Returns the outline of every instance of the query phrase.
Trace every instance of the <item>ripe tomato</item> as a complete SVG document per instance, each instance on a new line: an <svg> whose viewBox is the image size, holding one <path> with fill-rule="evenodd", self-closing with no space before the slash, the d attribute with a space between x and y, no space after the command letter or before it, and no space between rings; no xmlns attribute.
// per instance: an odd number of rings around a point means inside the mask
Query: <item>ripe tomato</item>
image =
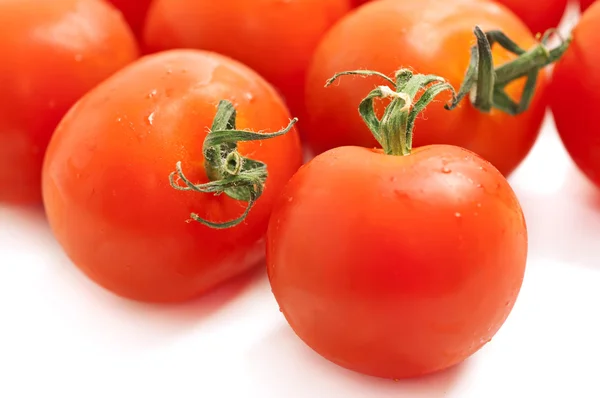
<svg viewBox="0 0 600 398"><path fill-rule="evenodd" d="M504 4L515 13L523 20L533 33L544 33L547 29L556 28L559 24L564 14L568 4L568 0L544 0L543 4L535 1L511 0L496 0L500 3Z"/></svg>
<svg viewBox="0 0 600 398"><path fill-rule="evenodd" d="M99 284L121 296L144 301L165 302L187 300L255 265L264 255L264 237L272 204L282 187L301 164L301 149L296 131L262 142L240 142L239 153L268 165L269 174L264 192L243 223L229 229L214 229L189 220L191 212L198 212L201 218L215 222L224 222L238 217L247 205L229 196L172 189L168 179L179 161L191 181L197 184L215 180L204 164L203 144L221 99L232 101L239 112L237 128L268 132L281 129L289 123L289 113L274 89L254 72L238 62L217 54L193 50L175 50L145 57L120 71L86 95L63 119L52 138L44 165L43 185L44 201L50 224L58 240L74 263Z"/></svg>
<svg viewBox="0 0 600 398"><path fill-rule="evenodd" d="M600 36L597 27L600 22L600 4L595 4L584 13L572 34L572 41L569 49L555 67L551 92L551 106L560 137L571 157L584 174L600 187L600 136L597 132L595 115L600 104L600 94L597 89L600 85L600 71L597 66L600 61L600 53L596 50L600 44Z"/></svg>
<svg viewBox="0 0 600 398"><path fill-rule="evenodd" d="M99 0L6 0L0 2L0 23L3 33L0 37L0 52L4 55L0 67L0 84L3 94L0 99L0 201L19 203L41 202L40 178L43 158L46 147L54 128L71 105L96 84L138 57L138 49L132 34L115 9Z"/></svg>
<svg viewBox="0 0 600 398"><path fill-rule="evenodd" d="M410 67L422 73L432 73L444 77L457 88L462 82L469 62L469 49L473 43L473 27L480 24L484 31L500 29L526 50L538 44L525 25L512 13L492 2L467 0L433 0L413 1L379 0L367 4L346 16L333 27L319 45L309 69L306 92L307 117L303 120L306 143L317 153L339 146L347 145L372 146L376 144L356 112L356 106L366 90L379 83L376 77L358 78L354 85L339 85L324 89L324 82L336 72L358 69L369 69L391 75L400 67ZM528 111L515 117L495 109L488 114L480 112L468 102L451 112L445 110L442 102L432 105L424 117L415 122L420 134L415 138L417 146L439 143L456 145L472 150L488 160L505 175L510 174L529 152L538 135L547 104L546 91L547 79L543 70L537 81L537 89ZM493 49L494 62L498 65L515 59L514 55L496 45ZM523 89L523 80L508 85L507 93L517 99Z"/></svg>
<svg viewBox="0 0 600 398"><path fill-rule="evenodd" d="M384 145L384 150L347 146L330 150L317 156L295 174L274 206L267 236L267 267L273 293L288 322L300 338L322 356L344 367L370 375L388 378L403 378L427 374L459 363L491 340L511 311L521 287L527 255L527 231L522 211L515 195L505 178L488 162L466 149L444 145L425 146L403 155ZM399 124L390 120L386 127L382 121L379 131L397 133ZM401 111L409 112L411 108L400 102Z"/></svg>
<svg viewBox="0 0 600 398"><path fill-rule="evenodd" d="M302 116L303 108L305 74L312 55L320 39L329 28L351 8L349 0L219 0L155 0L149 13L145 35L145 46L150 51L162 50L181 47L211 50L230 56L246 64L258 72L281 91L294 115Z"/></svg>
<svg viewBox="0 0 600 398"><path fill-rule="evenodd" d="M584 11L592 5L596 0L580 0L581 8L582 11Z"/></svg>
<svg viewBox="0 0 600 398"><path fill-rule="evenodd" d="M150 6L152 0L108 0L120 10L136 35L141 38L147 11Z"/></svg>

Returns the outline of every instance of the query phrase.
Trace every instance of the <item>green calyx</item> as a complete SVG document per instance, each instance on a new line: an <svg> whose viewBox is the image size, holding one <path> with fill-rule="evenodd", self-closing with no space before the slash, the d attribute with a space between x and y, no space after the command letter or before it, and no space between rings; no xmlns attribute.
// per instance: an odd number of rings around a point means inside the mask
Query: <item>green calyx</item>
<svg viewBox="0 0 600 398"><path fill-rule="evenodd" d="M236 110L232 103L223 99L219 104L212 126L204 141L203 148L205 170L210 182L202 184L195 184L186 177L182 169L181 161L176 163L176 170L168 176L172 188L182 191L192 191L200 193L212 193L216 195L225 194L236 200L247 202L246 208L241 216L233 220L221 223L208 221L192 212L191 219L212 228L219 229L224 229L236 226L243 222L256 202L262 194L268 174L266 164L243 156L237 151L237 143L241 141L254 141L270 139L286 134L291 130L298 120L294 118L286 128L275 133L261 134L249 131L236 130Z"/></svg>
<svg viewBox="0 0 600 398"><path fill-rule="evenodd" d="M363 99L359 106L359 112L364 121L386 154L399 156L410 155L412 147L413 128L417 117L439 94L448 90L452 95L454 104L455 96L455 89L440 76L416 74L406 68L397 72L394 80L379 72L363 70L344 72L339 73L327 81L326 87L330 85L340 77L345 75L376 76L380 77L389 83L389 86L380 86L371 91L367 97ZM375 112L374 103L375 99L391 99L390 103L385 109L383 116L380 120ZM422 94L416 99L418 93Z"/></svg>
<svg viewBox="0 0 600 398"><path fill-rule="evenodd" d="M517 115L526 111L529 107L533 98L539 73L542 69L560 59L570 45L571 37L565 40L557 34L555 29L548 30L542 37L538 45L527 51L521 48L501 31L491 31L484 33L478 26L474 31L477 41L471 50L470 64L456 98L451 104L445 107L449 110L456 108L463 98L470 94L472 105L482 112L487 113L495 108L511 115ZM494 68L492 53L492 47L495 43L518 57L511 61ZM510 83L526 76L526 82L520 99L518 103L511 99L505 91L506 86ZM556 48L550 49L547 44L555 33L559 37L560 43Z"/></svg>

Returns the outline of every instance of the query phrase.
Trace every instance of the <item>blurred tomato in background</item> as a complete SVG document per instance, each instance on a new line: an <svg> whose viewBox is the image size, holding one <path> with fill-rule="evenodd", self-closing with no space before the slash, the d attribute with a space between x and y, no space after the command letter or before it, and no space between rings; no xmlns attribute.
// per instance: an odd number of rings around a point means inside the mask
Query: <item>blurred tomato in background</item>
<svg viewBox="0 0 600 398"><path fill-rule="evenodd" d="M146 51L157 51L176 48L193 48L213 51L235 58L254 69L276 87L283 95L294 116L299 116L302 121L305 75L310 59L321 38L330 27L352 8L349 0L290 0L283 2L279 0L195 0L155 0L150 8L144 35Z"/></svg>
<svg viewBox="0 0 600 398"><path fill-rule="evenodd" d="M141 37L146 16L147 11L150 6L151 0L108 0L120 10L123 14L136 36Z"/></svg>
<svg viewBox="0 0 600 398"><path fill-rule="evenodd" d="M0 52L3 57L0 67L0 85L2 92L0 99L0 202L23 203L34 203L42 201L40 183L42 163L47 144L57 124L69 108L84 94L100 82L138 57L138 48L133 34L116 9L102 0L5 0L0 2L0 23L3 33L0 37Z"/></svg>

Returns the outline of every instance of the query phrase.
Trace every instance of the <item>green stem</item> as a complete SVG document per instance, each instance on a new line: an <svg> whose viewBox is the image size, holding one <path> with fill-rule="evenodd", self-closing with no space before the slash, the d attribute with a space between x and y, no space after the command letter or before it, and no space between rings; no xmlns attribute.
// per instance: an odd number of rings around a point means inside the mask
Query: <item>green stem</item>
<svg viewBox="0 0 600 398"><path fill-rule="evenodd" d="M528 109L535 92L536 84L539 73L542 69L560 59L570 45L571 37L565 40L560 37L560 44L555 48L549 49L548 42L553 35L557 34L555 29L548 30L541 39L538 45L527 51L520 47L501 31L491 31L484 33L479 27L475 27L474 32L478 43L471 49L471 60L458 94L455 101L445 107L450 110L456 108L463 98L468 95L472 95L471 101L475 108L486 113L495 108L512 115L518 115ZM514 60L494 68L491 49L495 43L517 56ZM506 86L512 82L523 77L527 78L521 97L518 103L512 100L505 91Z"/></svg>
<svg viewBox="0 0 600 398"><path fill-rule="evenodd" d="M412 148L412 140L415 121L418 115L443 91L450 91L455 101L455 89L441 77L433 75L414 74L409 69L402 69L395 74L395 81L379 72L365 70L351 71L338 73L326 82L326 88L342 76L350 75L382 77L387 83L392 82L391 86L380 86L371 91L361 102L359 106L359 112L364 121L386 154L400 156L410 155ZM374 105L375 99L391 99L380 120L377 116ZM421 93L418 99L415 98Z"/></svg>
<svg viewBox="0 0 600 398"><path fill-rule="evenodd" d="M223 99L219 104L212 126L203 143L204 167L210 182L203 184L195 184L186 177L182 169L181 162L177 162L176 169L169 177L171 187L181 191L192 191L200 193L212 193L217 196L223 193L236 200L247 202L246 209L241 216L233 220L225 222L214 222L203 219L195 213L191 213L191 219L212 228L219 229L224 229L236 226L243 222L256 202L262 194L268 174L266 164L243 156L237 150L237 143L241 141L253 141L269 139L283 135L289 132L298 120L294 118L285 129L269 134L261 134L249 131L236 130L236 110L232 103Z"/></svg>

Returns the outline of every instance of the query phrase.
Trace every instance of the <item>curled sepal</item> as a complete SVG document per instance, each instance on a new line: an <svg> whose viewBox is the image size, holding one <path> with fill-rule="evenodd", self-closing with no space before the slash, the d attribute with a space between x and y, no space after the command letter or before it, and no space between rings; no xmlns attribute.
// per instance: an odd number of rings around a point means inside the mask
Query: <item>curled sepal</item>
<svg viewBox="0 0 600 398"><path fill-rule="evenodd" d="M386 153L392 155L406 155L411 154L413 130L416 118L442 91L450 91L455 102L456 94L454 88L440 76L416 74L407 69L401 69L395 75L395 81L379 72L366 70L350 71L338 73L326 82L327 87L342 76L351 75L381 77L393 86L379 86L372 90L359 104L359 112L363 120ZM374 99L391 99L381 119L376 115Z"/></svg>
<svg viewBox="0 0 600 398"><path fill-rule="evenodd" d="M169 177L170 185L175 189L183 191L192 191L200 193L212 193L217 196L223 193L236 200L247 202L246 208L242 215L236 219L221 223L205 220L195 213L191 213L191 219L212 228L219 229L224 229L236 226L243 222L256 202L262 194L268 174L266 164L243 156L237 150L237 144L241 141L253 141L269 139L283 135L289 132L297 122L296 118L290 121L289 125L283 129L274 133L258 133L242 130L236 130L236 110L232 103L226 100L221 100L218 106L217 112L210 130L205 139L203 146L204 167L210 182L202 184L195 184L186 177L182 169L181 162L177 162L175 171L171 173Z"/></svg>
<svg viewBox="0 0 600 398"><path fill-rule="evenodd" d="M522 48L501 31L495 30L484 33L479 27L475 27L474 33L478 42L471 49L471 55L469 65L455 101L445 107L449 110L455 109L465 96L469 95L472 105L482 112L490 112L493 107L511 115L517 115L526 111L529 107L533 98L539 73L543 68L559 60L570 45L571 37L563 39L554 28L549 30L541 37L538 45L527 51ZM495 43L517 56L514 60L494 68L491 48ZM512 82L523 77L527 77L519 103L512 100L505 90L506 86ZM555 34L561 40L555 48L549 49L549 41Z"/></svg>

